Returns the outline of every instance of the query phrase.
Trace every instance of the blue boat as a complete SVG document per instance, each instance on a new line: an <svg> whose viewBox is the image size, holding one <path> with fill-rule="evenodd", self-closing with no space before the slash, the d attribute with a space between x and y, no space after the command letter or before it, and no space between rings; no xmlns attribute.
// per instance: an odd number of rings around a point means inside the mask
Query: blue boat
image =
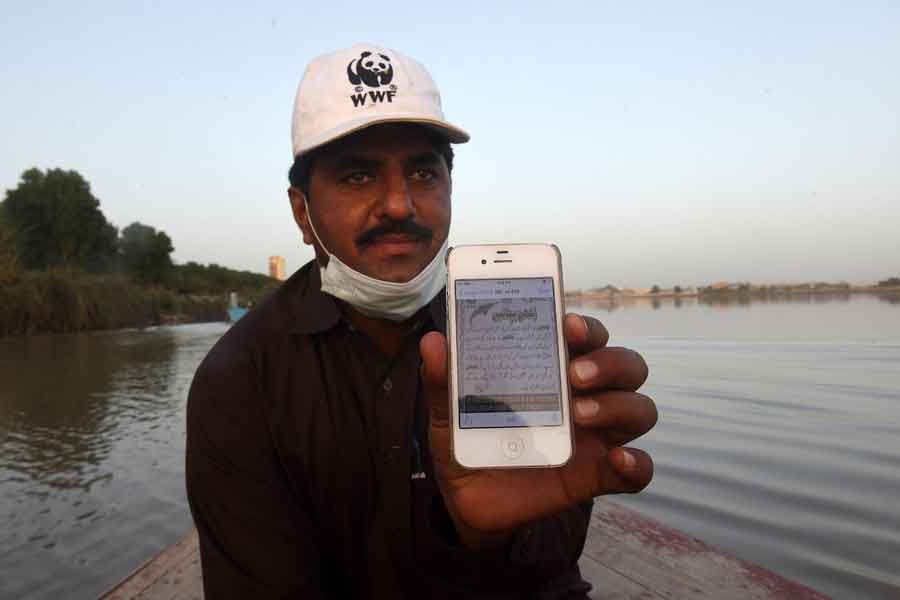
<svg viewBox="0 0 900 600"><path fill-rule="evenodd" d="M227 309L228 317L229 322L235 322L247 313L248 309L240 307L232 307Z"/></svg>
<svg viewBox="0 0 900 600"><path fill-rule="evenodd" d="M246 314L249 308L240 307L238 301L238 296L236 292L230 292L229 297L229 308L227 309L228 321L234 323Z"/></svg>

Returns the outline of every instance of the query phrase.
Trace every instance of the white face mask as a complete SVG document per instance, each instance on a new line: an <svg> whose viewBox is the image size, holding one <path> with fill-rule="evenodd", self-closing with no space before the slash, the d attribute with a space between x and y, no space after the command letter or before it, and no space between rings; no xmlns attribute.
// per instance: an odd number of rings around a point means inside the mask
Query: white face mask
<svg viewBox="0 0 900 600"><path fill-rule="evenodd" d="M325 247L312 224L307 203L306 208L308 221L316 239L329 258L327 266L320 268L322 291L347 302L366 316L397 321L406 320L431 301L445 286L447 275L445 257L448 247L449 239L445 240L439 251L427 266L411 280L403 283L388 282L370 277L353 269L341 261Z"/></svg>

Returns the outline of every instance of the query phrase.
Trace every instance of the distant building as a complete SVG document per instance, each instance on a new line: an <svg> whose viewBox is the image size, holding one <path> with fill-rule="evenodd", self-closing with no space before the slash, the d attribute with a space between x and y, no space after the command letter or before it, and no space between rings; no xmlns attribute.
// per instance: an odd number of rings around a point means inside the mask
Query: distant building
<svg viewBox="0 0 900 600"><path fill-rule="evenodd" d="M750 283L741 283L722 281L721 281L710 284L705 290L707 292L739 292L750 291L751 287Z"/></svg>
<svg viewBox="0 0 900 600"><path fill-rule="evenodd" d="M281 281L285 280L285 259L280 256L270 256L268 260L269 270L269 276Z"/></svg>

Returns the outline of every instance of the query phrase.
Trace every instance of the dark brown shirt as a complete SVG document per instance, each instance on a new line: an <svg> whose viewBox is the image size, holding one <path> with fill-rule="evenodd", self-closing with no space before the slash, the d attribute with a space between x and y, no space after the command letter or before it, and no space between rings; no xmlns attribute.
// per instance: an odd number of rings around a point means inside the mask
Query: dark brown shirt
<svg viewBox="0 0 900 600"><path fill-rule="evenodd" d="M395 358L388 358L342 317L336 300L321 291L318 267L312 261L287 280L271 297L244 316L214 346L195 374L188 402L187 487L190 505L199 535L206 598L452 598L582 598L590 588L581 578L577 566L589 520L590 505L580 506L516 530L508 546L487 552L473 552L461 547L435 482L427 442L428 415L420 388L418 340L430 329L444 330L446 307L443 293L418 314L421 326Z"/></svg>

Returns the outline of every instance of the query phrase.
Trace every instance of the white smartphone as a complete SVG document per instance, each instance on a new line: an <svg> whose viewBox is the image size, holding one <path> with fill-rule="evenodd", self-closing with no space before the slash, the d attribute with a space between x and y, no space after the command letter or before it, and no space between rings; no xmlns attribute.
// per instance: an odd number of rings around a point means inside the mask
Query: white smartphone
<svg viewBox="0 0 900 600"><path fill-rule="evenodd" d="M553 467L565 464L574 454L567 371L568 355L563 333L563 294L560 252L555 245L545 244L460 245L449 250L447 296L448 318L450 414L452 423L452 452L457 464L467 468Z"/></svg>

